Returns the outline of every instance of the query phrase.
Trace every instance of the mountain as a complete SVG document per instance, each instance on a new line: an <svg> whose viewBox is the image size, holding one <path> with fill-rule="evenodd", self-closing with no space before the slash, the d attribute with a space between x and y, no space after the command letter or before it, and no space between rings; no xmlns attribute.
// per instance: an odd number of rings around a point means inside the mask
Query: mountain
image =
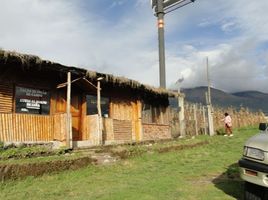
<svg viewBox="0 0 268 200"><path fill-rule="evenodd" d="M220 107L229 107L231 106L236 108L245 107L249 108L252 111L257 111L262 110L263 112L268 114L268 94L256 91L247 91L232 93L227 93L223 91L213 88L211 88L211 100L213 105L216 105ZM196 103L201 103L205 105L206 103L205 93L207 92L207 87L188 88L180 90L185 94L185 97L186 101Z"/></svg>

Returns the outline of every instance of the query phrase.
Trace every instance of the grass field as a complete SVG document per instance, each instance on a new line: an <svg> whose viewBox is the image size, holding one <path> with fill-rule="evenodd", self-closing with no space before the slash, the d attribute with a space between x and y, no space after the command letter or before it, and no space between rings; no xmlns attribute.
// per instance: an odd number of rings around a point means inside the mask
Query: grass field
<svg viewBox="0 0 268 200"><path fill-rule="evenodd" d="M231 138L220 136L208 137L210 136L201 136L196 139L183 139L182 143L192 142L193 140L204 141L208 141L209 144L187 149L163 153L150 152L138 157L135 157L123 160L114 165L106 166L91 166L75 171L66 171L59 174L46 175L36 178L32 177L22 180L5 182L0 184L0 199L60 199L94 199L119 200L123 199L138 200L172 199L193 200L216 200L241 199L243 187L243 183L238 176L238 172L237 161L241 156L243 145L246 139L258 131L254 128L235 130L235 136Z"/></svg>

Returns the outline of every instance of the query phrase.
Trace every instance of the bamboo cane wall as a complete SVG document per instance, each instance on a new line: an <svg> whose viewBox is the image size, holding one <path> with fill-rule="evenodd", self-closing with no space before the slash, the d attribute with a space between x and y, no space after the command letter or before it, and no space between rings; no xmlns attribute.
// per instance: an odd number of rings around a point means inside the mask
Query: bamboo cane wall
<svg viewBox="0 0 268 200"><path fill-rule="evenodd" d="M250 126L257 126L261 122L265 122L265 115L261 112L251 112L246 108L241 107L239 110L232 108L225 108L227 109L217 107L213 107L213 123L215 132L219 134L224 132L224 124L222 120L224 117L224 113L227 112L231 116L233 128L238 128ZM208 129L207 111L205 106L198 104L192 104L186 103L184 109L185 107L185 113L186 135L196 135L203 134L207 133Z"/></svg>
<svg viewBox="0 0 268 200"><path fill-rule="evenodd" d="M113 124L114 140L132 141L132 122L128 120L113 120Z"/></svg>
<svg viewBox="0 0 268 200"><path fill-rule="evenodd" d="M122 141L128 141L135 140L137 131L136 129L136 125L138 118L137 116L139 111L137 109L137 103L134 101L130 99L126 100L127 99L121 99L113 97L111 100L110 107L110 116L112 119L112 121L106 120L105 127L106 125L105 129L107 129L107 140Z"/></svg>
<svg viewBox="0 0 268 200"><path fill-rule="evenodd" d="M99 124L99 120L98 115L88 115L84 117L84 127L83 132L84 137L81 139L86 140L90 140L94 143L92 144L98 144L98 140Z"/></svg>
<svg viewBox="0 0 268 200"><path fill-rule="evenodd" d="M145 110L142 110L142 122L145 123L152 123L159 124L163 125L163 124L167 125L169 124L171 119L173 118L173 114L171 109L164 107L157 107L147 106L149 107Z"/></svg>
<svg viewBox="0 0 268 200"><path fill-rule="evenodd" d="M15 113L6 114L0 113L0 141L7 142L24 142L47 141L53 141L55 140L62 141L65 139L66 129L66 114L59 114L52 116L28 115L30 114L13 114Z"/></svg>
<svg viewBox="0 0 268 200"><path fill-rule="evenodd" d="M219 129L223 127L223 123L222 119L224 118L224 113L227 112L232 118L232 122L233 126L239 128L248 126L252 126L257 125L261 122L263 122L265 121L264 114L261 112L251 112L246 108L241 107L240 110L236 110L232 108L224 109L220 108L216 108L214 114L214 125L216 129Z"/></svg>
<svg viewBox="0 0 268 200"><path fill-rule="evenodd" d="M67 114L65 113L58 113L60 114L55 114L52 116L53 120L54 131L52 135L53 137L49 138L51 139L59 141L64 141L66 140L67 128L68 127L67 120Z"/></svg>
<svg viewBox="0 0 268 200"><path fill-rule="evenodd" d="M11 113L12 111L12 110L13 104L12 106L13 89L12 84L4 83L0 83L0 113Z"/></svg>
<svg viewBox="0 0 268 200"><path fill-rule="evenodd" d="M132 120L133 110L133 108L130 101L129 102L127 101L121 100L123 99L112 98L110 105L110 112L111 118L118 120Z"/></svg>

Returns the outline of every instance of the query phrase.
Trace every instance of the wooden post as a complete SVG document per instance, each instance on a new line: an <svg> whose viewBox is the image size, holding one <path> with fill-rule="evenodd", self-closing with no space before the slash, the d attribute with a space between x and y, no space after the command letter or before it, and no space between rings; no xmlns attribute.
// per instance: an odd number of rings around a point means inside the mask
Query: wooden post
<svg viewBox="0 0 268 200"><path fill-rule="evenodd" d="M207 105L208 119L208 125L209 131L209 135L212 136L214 135L214 126L213 121L212 106L211 105Z"/></svg>
<svg viewBox="0 0 268 200"><path fill-rule="evenodd" d="M66 145L68 148L72 148L72 123L71 106L71 72L68 72L67 75L67 109L66 107L67 115L67 130L66 141Z"/></svg>
<svg viewBox="0 0 268 200"><path fill-rule="evenodd" d="M208 120L209 131L209 135L212 136L214 135L214 130L213 117L212 106L211 99L210 82L209 69L208 60L208 56L206 60L207 62L206 61L207 71L207 75L208 87L208 91L206 95L207 104Z"/></svg>
<svg viewBox="0 0 268 200"><path fill-rule="evenodd" d="M197 107L195 103L193 106L194 117L195 129L195 135L198 135L198 131L197 122Z"/></svg>
<svg viewBox="0 0 268 200"><path fill-rule="evenodd" d="M207 126L206 115L205 108L203 105L202 109L203 115L203 120L204 130L204 134L207 135Z"/></svg>
<svg viewBox="0 0 268 200"><path fill-rule="evenodd" d="M186 135L185 130L185 121L184 106L184 96L183 96L178 93L178 98L179 114L179 121L180 133L180 137L184 137Z"/></svg>
<svg viewBox="0 0 268 200"><path fill-rule="evenodd" d="M143 138L142 123L142 105L141 101L137 100L137 120L136 135L136 141L141 141Z"/></svg>
<svg viewBox="0 0 268 200"><path fill-rule="evenodd" d="M101 106L101 95L100 80L101 80L103 79L99 78L97 80L97 102L98 118L98 123L99 121L98 125L99 129L98 127L98 137L99 145L102 145L103 141L103 133L102 135L103 129L102 117Z"/></svg>
<svg viewBox="0 0 268 200"><path fill-rule="evenodd" d="M205 98L207 106L209 103L208 97L208 93L206 91L205 93Z"/></svg>

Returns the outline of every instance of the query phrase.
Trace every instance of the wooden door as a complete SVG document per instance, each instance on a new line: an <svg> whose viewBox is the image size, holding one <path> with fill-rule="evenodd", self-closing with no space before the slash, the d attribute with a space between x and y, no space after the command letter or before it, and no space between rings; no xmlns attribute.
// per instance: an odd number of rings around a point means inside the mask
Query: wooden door
<svg viewBox="0 0 268 200"><path fill-rule="evenodd" d="M142 105L140 101L135 101L137 102L132 102L132 107L133 111L132 120L134 122L134 126L135 140L137 141L141 141L141 130L142 126L141 115Z"/></svg>
<svg viewBox="0 0 268 200"><path fill-rule="evenodd" d="M72 137L74 141L82 140L82 136L81 123L82 125L81 118L81 107L82 109L81 102L81 97L79 93L75 93L73 92L71 96L71 106L72 124ZM59 90L57 94L56 109L56 113L66 113L67 102L66 101L66 90Z"/></svg>
<svg viewBox="0 0 268 200"><path fill-rule="evenodd" d="M82 140L81 122L81 96L80 98L79 94L73 94L71 98L71 105L72 123L72 128L73 140L76 141Z"/></svg>

